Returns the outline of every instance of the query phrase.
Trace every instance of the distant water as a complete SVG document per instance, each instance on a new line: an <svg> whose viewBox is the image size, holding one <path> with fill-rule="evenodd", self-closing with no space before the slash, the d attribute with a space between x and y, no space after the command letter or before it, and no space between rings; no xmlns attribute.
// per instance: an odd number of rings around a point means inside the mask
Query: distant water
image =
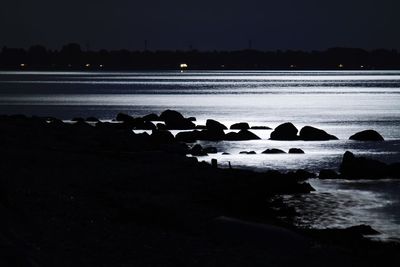
<svg viewBox="0 0 400 267"><path fill-rule="evenodd" d="M221 166L227 166L229 160L233 167L248 168L259 170L270 169L305 169L317 171L323 168L338 168L343 154L346 150L389 162L400 161L400 71L236 71L216 72L208 71L194 72L183 72L0 72L0 114L22 113L29 115L54 116L64 119L93 116L106 120L114 118L119 111L136 116L160 112L168 108L178 110L186 116L196 116L200 125L208 118L216 119L228 125L245 120L254 126L259 125L274 127L284 122L293 122L299 129L307 124L318 127L338 136L340 140L327 142L275 141L267 140L271 131L254 130L263 140L235 142L199 142L205 145L217 146L217 150L232 153L228 155L217 154L203 159L217 158ZM314 227L347 226L359 223L367 223L384 232L387 237L400 237L400 215L394 211L399 209L400 182L390 181L373 183L365 181L351 183L334 181L312 181L318 191L307 198L290 199L303 213L301 222ZM347 141L350 135L365 129L376 129L388 140L382 143L368 143ZM292 146L305 150L305 155L263 155L259 153L267 148L279 148L287 151ZM257 155L238 155L243 150L255 150ZM322 216L317 212L327 212L328 216ZM350 202L339 202L346 199Z"/></svg>

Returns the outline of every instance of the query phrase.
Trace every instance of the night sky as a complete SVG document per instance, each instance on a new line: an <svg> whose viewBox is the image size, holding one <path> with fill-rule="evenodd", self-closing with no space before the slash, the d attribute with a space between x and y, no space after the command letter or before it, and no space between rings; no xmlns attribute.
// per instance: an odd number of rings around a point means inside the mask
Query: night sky
<svg viewBox="0 0 400 267"><path fill-rule="evenodd" d="M80 43L84 48L95 49L144 49L144 40L148 39L148 49L186 49L190 47L201 50L230 50L248 48L252 39L252 48L264 50L287 49L300 49L304 50L323 49L336 46L357 47L369 49L379 48L400 49L400 0L281 0L204 0L200 1L186 0L112 0L107 1L97 0L1 0L0 15L0 46L25 47L35 44L41 44L53 48L59 48L64 44L72 42Z"/></svg>

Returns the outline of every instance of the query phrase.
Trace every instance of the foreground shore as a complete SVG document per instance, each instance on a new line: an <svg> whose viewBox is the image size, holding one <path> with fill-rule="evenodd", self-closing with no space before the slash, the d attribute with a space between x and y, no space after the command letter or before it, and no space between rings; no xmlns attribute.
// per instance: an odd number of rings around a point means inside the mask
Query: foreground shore
<svg viewBox="0 0 400 267"><path fill-rule="evenodd" d="M1 116L0 121L0 147L1 155L0 206L3 216L0 232L0 244L3 249L0 255L1 266L245 266L287 266L291 265L326 266L367 266L398 265L400 248L398 244L374 242L364 238L363 234L370 234L374 231L366 226L343 230L311 230L297 229L290 224L290 218L295 213L279 200L280 194L309 194L313 189L305 180L311 177L304 171L285 173L271 171L262 173L233 169L222 169L185 156L191 148L172 137L167 130L154 130L152 134L134 134L126 123L118 124L98 123L94 126L80 120L72 125L53 118L29 118L22 116ZM289 218L282 222L281 217Z"/></svg>

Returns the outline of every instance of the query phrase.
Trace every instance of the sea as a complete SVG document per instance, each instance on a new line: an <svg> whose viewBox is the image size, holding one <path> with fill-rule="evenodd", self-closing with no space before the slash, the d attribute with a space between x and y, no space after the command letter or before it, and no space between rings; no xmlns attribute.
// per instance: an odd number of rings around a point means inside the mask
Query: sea
<svg viewBox="0 0 400 267"><path fill-rule="evenodd" d="M204 146L215 146L220 153L198 158L205 161L216 158L220 167L244 168L259 171L274 169L284 171L304 169L314 172L324 169L338 170L344 151L350 151L357 155L378 159L388 163L400 161L400 71L344 71L154 71L132 72L44 72L16 71L0 72L0 114L19 114L56 117L67 120L77 117L95 116L101 120L111 121L120 111L136 117L152 113L158 114L167 109L177 110L187 117L195 117L200 125L210 118L217 120L229 127L232 123L247 122L252 126L267 126L273 128L284 122L291 122L298 128L308 125L322 129L340 138L333 141L269 141L271 130L252 130L262 140L244 141L198 142ZM310 179L310 183L317 191L307 195L285 196L285 201L299 212L296 222L299 226L314 228L343 228L360 224L367 224L382 233L377 239L400 241L400 182L395 180L361 180L355 181ZM360 142L348 140L352 134L367 129L375 129L385 138L385 142ZM301 148L306 154L289 154L269 155L260 153L268 148L277 148L287 151L291 148ZM242 151L256 151L256 155L238 154ZM230 155L221 155L224 151Z"/></svg>

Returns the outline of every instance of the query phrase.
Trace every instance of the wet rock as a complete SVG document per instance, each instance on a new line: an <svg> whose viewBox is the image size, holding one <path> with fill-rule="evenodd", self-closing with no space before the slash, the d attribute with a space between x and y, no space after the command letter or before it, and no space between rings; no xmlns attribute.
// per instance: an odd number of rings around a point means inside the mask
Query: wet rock
<svg viewBox="0 0 400 267"><path fill-rule="evenodd" d="M363 225L358 225L347 228L345 230L354 234L365 235L378 235L381 233L377 231L370 226L369 225L361 224Z"/></svg>
<svg viewBox="0 0 400 267"><path fill-rule="evenodd" d="M170 153L178 154L181 155L185 155L190 153L189 147L184 143L179 143L175 142L175 143L164 144L160 145L160 149L163 151Z"/></svg>
<svg viewBox="0 0 400 267"><path fill-rule="evenodd" d="M89 117L85 120L88 122L99 122L99 119L95 117Z"/></svg>
<svg viewBox="0 0 400 267"><path fill-rule="evenodd" d="M296 140L298 139L297 132L298 134L298 130L292 123L288 122L287 122L276 127L274 131L271 133L270 138L272 140Z"/></svg>
<svg viewBox="0 0 400 267"><path fill-rule="evenodd" d="M219 122L215 120L209 119L206 122L206 126L208 130L213 131L217 131L226 130L227 128L226 126Z"/></svg>
<svg viewBox="0 0 400 267"><path fill-rule="evenodd" d="M79 117L75 117L71 119L71 121L76 122L85 122L85 120L83 118Z"/></svg>
<svg viewBox="0 0 400 267"><path fill-rule="evenodd" d="M266 150L261 153L263 154L281 154L286 153L285 151L278 149L272 148L274 149L266 149Z"/></svg>
<svg viewBox="0 0 400 267"><path fill-rule="evenodd" d="M303 181L311 178L315 178L316 176L316 174L308 171L306 170L300 169L293 172L288 172L288 175L291 176L292 179L299 181Z"/></svg>
<svg viewBox="0 0 400 267"><path fill-rule="evenodd" d="M197 144L193 146L190 150L190 154L194 156L207 156L207 154L203 149L201 145Z"/></svg>
<svg viewBox="0 0 400 267"><path fill-rule="evenodd" d="M253 126L249 129L260 130L270 130L273 129L267 126Z"/></svg>
<svg viewBox="0 0 400 267"><path fill-rule="evenodd" d="M373 130L366 130L357 133L353 135L349 138L350 140L365 141L384 141L384 138L377 132Z"/></svg>
<svg viewBox="0 0 400 267"><path fill-rule="evenodd" d="M190 117L188 118L187 119L187 120L191 121L194 122L192 121L196 121L198 120L194 117Z"/></svg>
<svg viewBox="0 0 400 267"><path fill-rule="evenodd" d="M252 154L256 154L256 152L254 151L242 151L238 153L241 154L250 154L248 155Z"/></svg>
<svg viewBox="0 0 400 267"><path fill-rule="evenodd" d="M324 169L320 171L318 178L321 179L335 179L339 178L339 174L335 171L330 169Z"/></svg>
<svg viewBox="0 0 400 267"><path fill-rule="evenodd" d="M173 143L175 140L174 136L169 131L165 130L153 130L151 136L152 143L153 142L157 144L164 144Z"/></svg>
<svg viewBox="0 0 400 267"><path fill-rule="evenodd" d="M227 152L223 152L222 155L229 155L231 154Z"/></svg>
<svg viewBox="0 0 400 267"><path fill-rule="evenodd" d="M304 154L304 151L302 149L296 148L290 148L288 152L290 154Z"/></svg>
<svg viewBox="0 0 400 267"><path fill-rule="evenodd" d="M323 130L314 127L308 126L304 126L300 131L299 137L301 140L308 141L321 141L332 140L336 140L339 139L335 136L329 134Z"/></svg>
<svg viewBox="0 0 400 267"><path fill-rule="evenodd" d="M366 157L356 157L352 152L346 151L343 157L342 162L340 168L340 172L344 179L377 179L384 178L388 177L390 173L389 170L388 165L384 163L377 160L365 158Z"/></svg>
<svg viewBox="0 0 400 267"><path fill-rule="evenodd" d="M245 122L240 122L242 123L236 123L231 125L230 128L230 129L235 130L233 129L240 130L245 130L250 129L250 128L249 124Z"/></svg>
<svg viewBox="0 0 400 267"><path fill-rule="evenodd" d="M125 122L132 122L134 118L131 116L124 113L118 113L116 117L116 121Z"/></svg>
<svg viewBox="0 0 400 267"><path fill-rule="evenodd" d="M203 125L197 125L196 124L195 129L201 129L202 130L207 129L207 126Z"/></svg>
<svg viewBox="0 0 400 267"><path fill-rule="evenodd" d="M193 129L195 128L195 124L189 120L185 118L184 118L182 114L176 111L172 110L167 110L163 112L162 112L159 118L159 119L164 121L168 130L169 128L170 130L175 129L182 130L189 129Z"/></svg>
<svg viewBox="0 0 400 267"><path fill-rule="evenodd" d="M158 130L167 130L167 128L165 124L161 123L157 123L156 126Z"/></svg>
<svg viewBox="0 0 400 267"><path fill-rule="evenodd" d="M181 132L177 133L175 137L177 141L185 142L190 143L196 142L196 140L199 140L200 132L196 130L195 131L183 132Z"/></svg>
<svg viewBox="0 0 400 267"><path fill-rule="evenodd" d="M247 130L240 130L240 131L236 133L234 132L227 133L225 136L225 140L232 141L238 141L253 140L257 140L261 139L260 137L251 132Z"/></svg>
<svg viewBox="0 0 400 267"><path fill-rule="evenodd" d="M151 114L150 114L143 116L142 120L143 119L145 121L159 121L160 119L158 115L153 113Z"/></svg>

